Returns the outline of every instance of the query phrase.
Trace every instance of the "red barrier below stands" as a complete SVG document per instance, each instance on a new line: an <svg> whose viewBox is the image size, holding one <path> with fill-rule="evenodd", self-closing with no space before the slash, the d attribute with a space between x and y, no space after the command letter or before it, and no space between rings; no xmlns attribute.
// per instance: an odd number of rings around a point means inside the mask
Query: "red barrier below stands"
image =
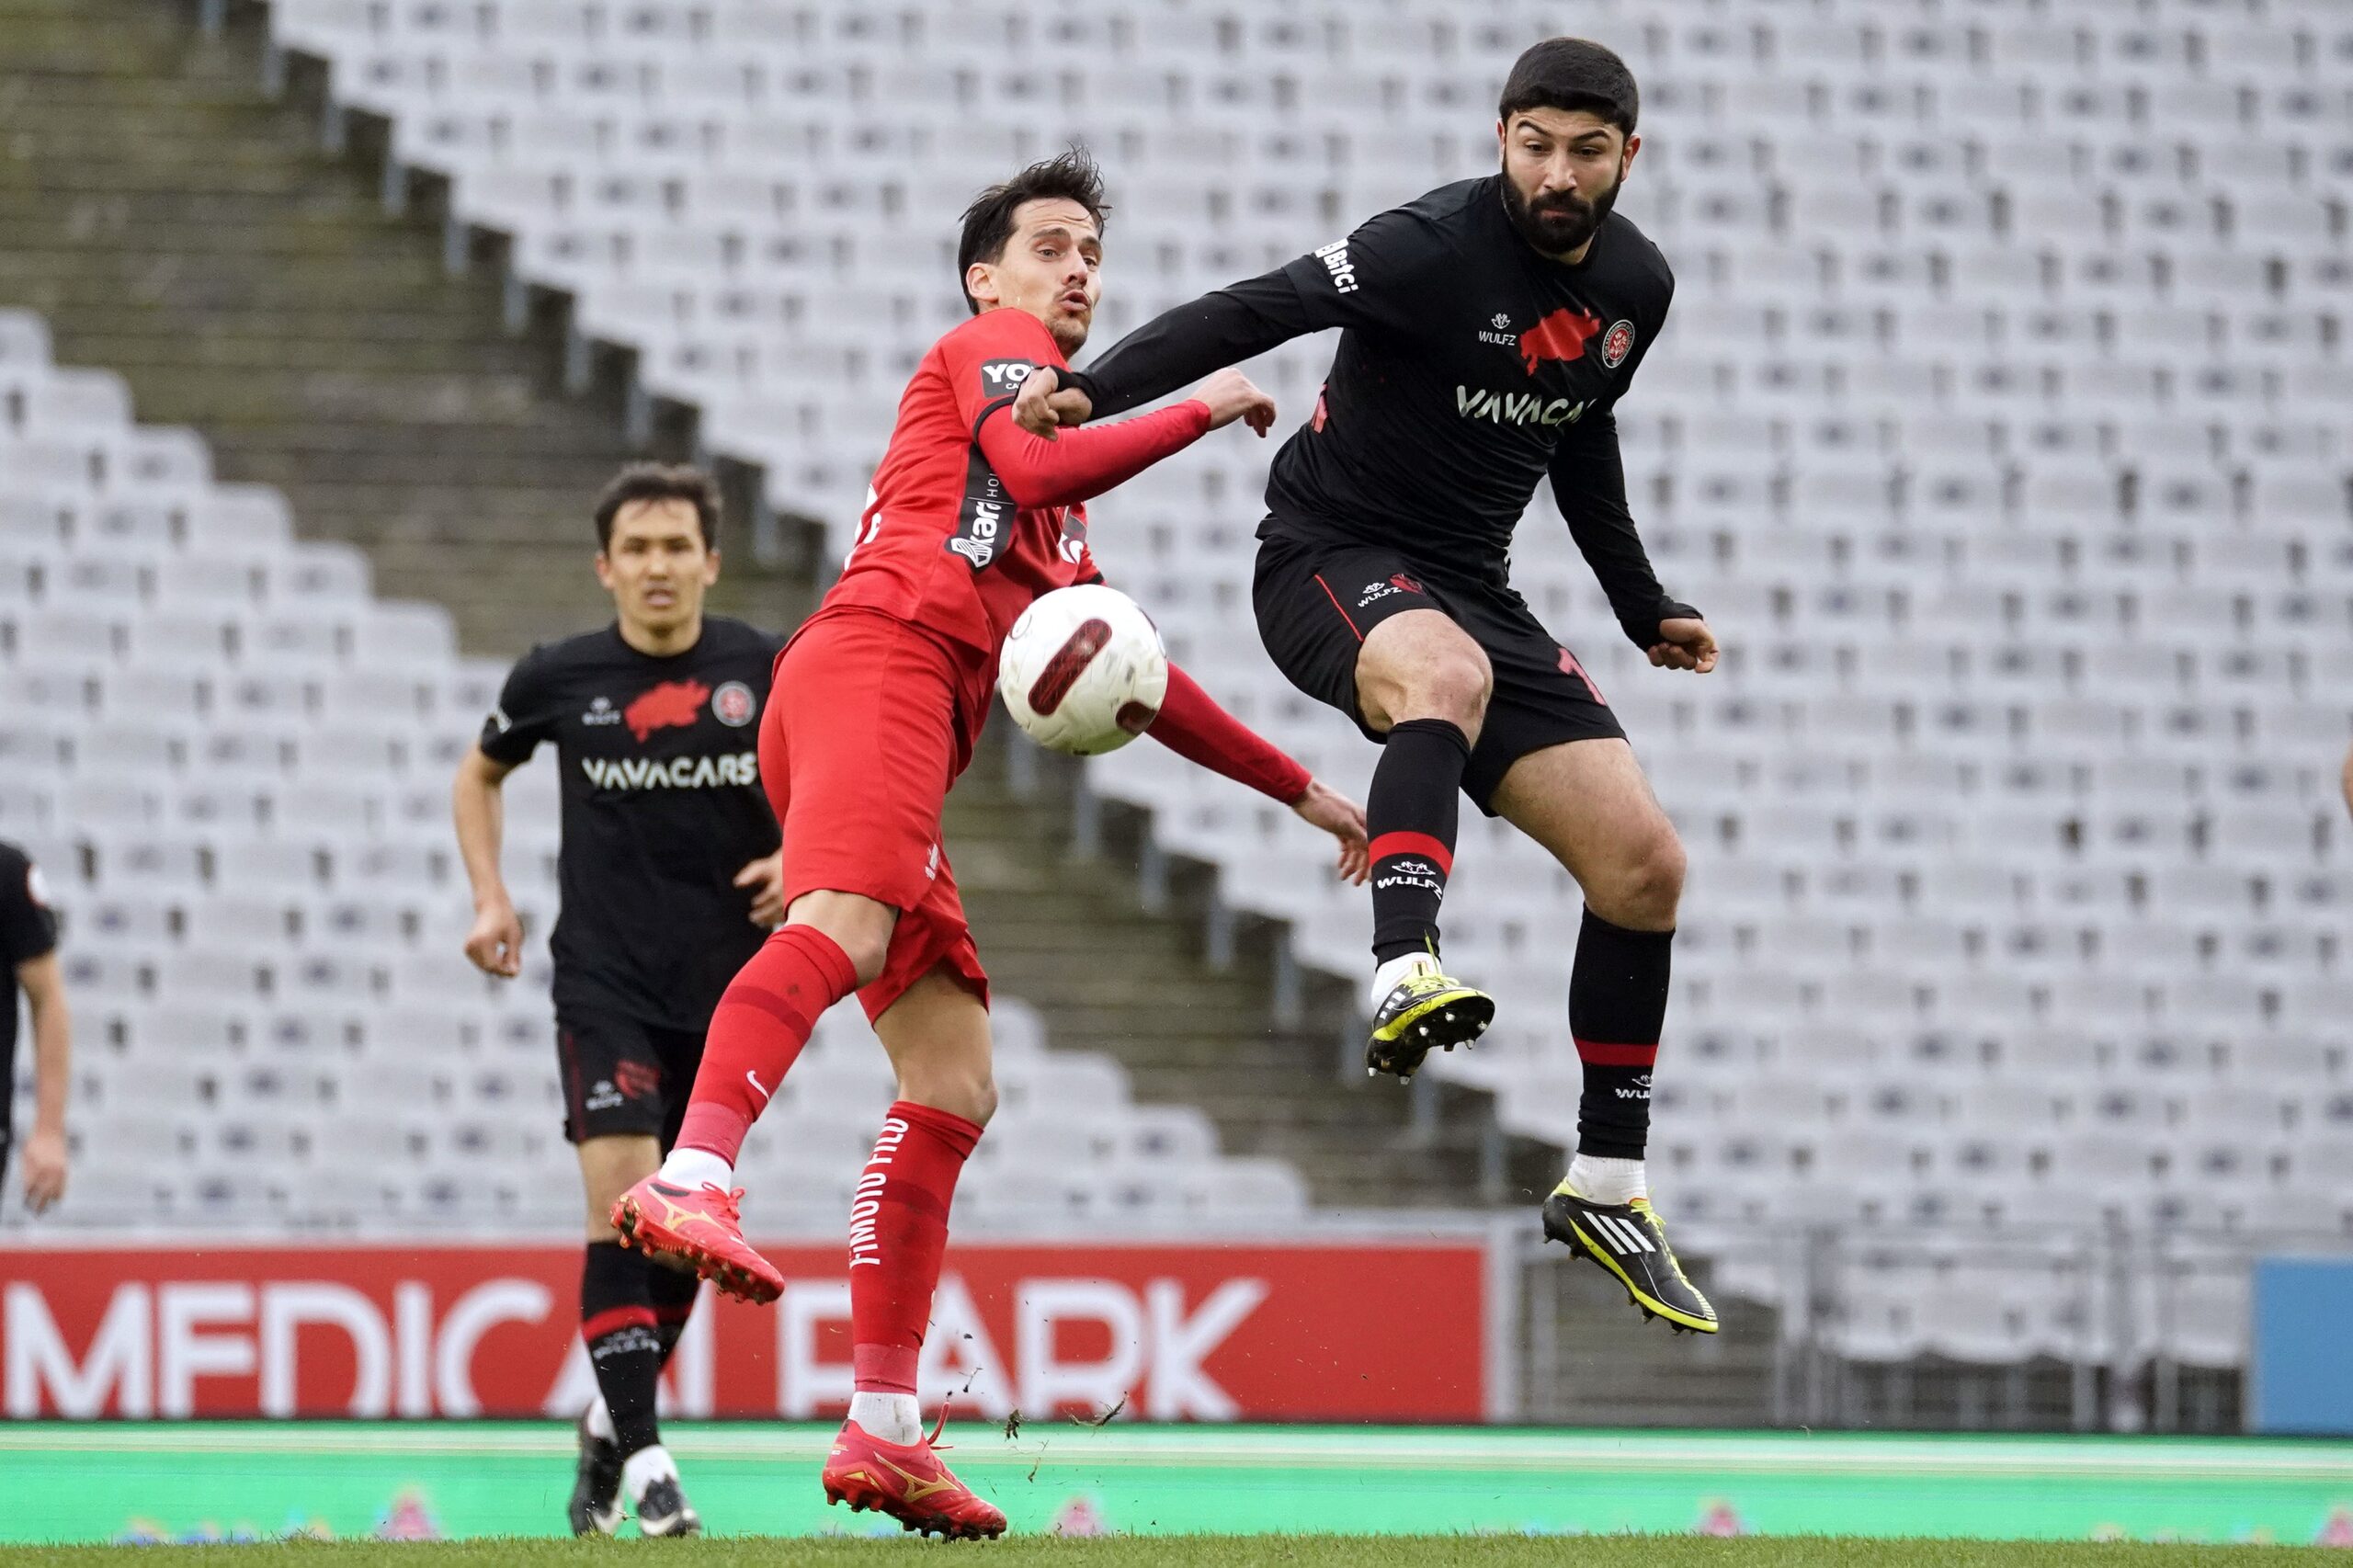
<svg viewBox="0 0 2353 1568"><path fill-rule="evenodd" d="M579 1250L539 1244L515 1247L468 1245L0 1249L0 1407L9 1417L573 1416L594 1389L575 1334ZM1156 1420L1476 1421L1485 1416L1490 1318L1484 1252L1474 1240L1415 1244L952 1245L922 1365L926 1403L950 1392L972 1416L1096 1415L1123 1404L1126 1417ZM843 1248L798 1244L768 1251L790 1279L783 1300L766 1309L706 1299L665 1379L665 1408L681 1416L814 1417L840 1412L850 1392Z"/></svg>

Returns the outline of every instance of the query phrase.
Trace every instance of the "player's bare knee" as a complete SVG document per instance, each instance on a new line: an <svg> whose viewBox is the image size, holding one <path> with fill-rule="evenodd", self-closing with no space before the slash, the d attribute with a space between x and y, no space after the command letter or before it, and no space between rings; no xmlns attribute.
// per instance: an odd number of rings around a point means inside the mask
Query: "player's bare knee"
<svg viewBox="0 0 2353 1568"><path fill-rule="evenodd" d="M998 1091L991 1074L983 1074L977 1083L971 1086L969 1108L961 1114L977 1125L985 1127L993 1118L999 1100Z"/></svg>
<svg viewBox="0 0 2353 1568"><path fill-rule="evenodd" d="M902 1074L898 1090L903 1099L947 1112L984 1127L993 1117L998 1102L998 1092L990 1070L984 1066L975 1069L928 1064Z"/></svg>
<svg viewBox="0 0 2353 1568"><path fill-rule="evenodd" d="M889 948L889 933L878 935L862 932L851 935L847 939L835 938L852 965L858 984L861 988L872 983L881 976L886 964Z"/></svg>
<svg viewBox="0 0 2353 1568"><path fill-rule="evenodd" d="M1461 651L1448 648L1416 665L1366 679L1364 707L1368 720L1381 731L1411 720L1439 719L1453 724L1475 743L1493 688L1493 672L1483 652L1472 644Z"/></svg>
<svg viewBox="0 0 2353 1568"><path fill-rule="evenodd" d="M1435 661L1409 689L1404 718L1440 718L1453 723L1471 738L1476 736L1493 691L1493 671L1483 653L1474 647L1468 654Z"/></svg>
<svg viewBox="0 0 2353 1568"><path fill-rule="evenodd" d="M1599 900L1588 899L1598 915L1619 926L1640 930L1666 930L1674 926L1686 874L1687 857L1673 829L1663 824L1658 831L1645 836L1614 869Z"/></svg>

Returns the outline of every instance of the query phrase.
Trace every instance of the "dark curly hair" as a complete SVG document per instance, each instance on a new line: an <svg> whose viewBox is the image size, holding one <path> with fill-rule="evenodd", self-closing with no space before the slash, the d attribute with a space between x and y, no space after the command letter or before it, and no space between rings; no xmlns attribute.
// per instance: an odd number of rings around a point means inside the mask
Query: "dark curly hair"
<svg viewBox="0 0 2353 1568"><path fill-rule="evenodd" d="M1001 259L1014 232L1016 212L1026 201L1064 198L1083 207L1094 220L1099 233L1107 212L1101 171L1087 150L1074 145L1057 157L1031 165L1011 179L985 189L964 211L958 256L960 289L974 262L994 263ZM977 314L982 307L964 288L969 310Z"/></svg>

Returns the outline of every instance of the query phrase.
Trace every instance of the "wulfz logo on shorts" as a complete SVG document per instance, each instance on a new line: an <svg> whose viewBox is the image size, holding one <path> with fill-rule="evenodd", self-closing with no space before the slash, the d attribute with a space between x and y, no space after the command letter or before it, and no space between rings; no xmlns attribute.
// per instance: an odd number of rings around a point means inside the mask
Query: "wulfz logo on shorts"
<svg viewBox="0 0 2353 1568"><path fill-rule="evenodd" d="M633 757L618 759L581 758L582 769L592 785L602 791L745 787L758 785L757 752L747 750L732 754L688 756L665 759Z"/></svg>

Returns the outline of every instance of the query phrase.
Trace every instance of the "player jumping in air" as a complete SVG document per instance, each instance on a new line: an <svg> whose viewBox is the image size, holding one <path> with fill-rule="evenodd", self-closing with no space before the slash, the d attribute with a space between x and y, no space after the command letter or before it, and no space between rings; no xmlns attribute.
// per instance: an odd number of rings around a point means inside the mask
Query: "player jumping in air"
<svg viewBox="0 0 2353 1568"><path fill-rule="evenodd" d="M1654 576L1630 516L1612 411L1665 320L1673 278L1656 248L1612 206L1637 152L1637 88L1622 60L1599 44L1563 37L1529 48L1512 67L1498 107L1499 174L1443 187L1280 268L1176 308L1122 340L1083 373L1042 372L1023 389L1016 416L1038 432L1125 410L1310 331L1343 329L1319 405L1274 460L1254 593L1266 648L1295 686L1346 713L1383 749L1369 791L1375 968L1368 1068L1410 1077L1430 1049L1469 1043L1492 1021L1493 1002L1440 968L1438 915L1455 846L1458 790L1532 836L1578 880L1586 905L1571 975L1569 1024L1585 1072L1576 1155L1541 1215L1546 1232L1610 1271L1642 1308L1682 1329L1714 1332L1716 1314L1677 1267L1648 1196L1643 1158L1685 855L1609 708L1572 653L1538 622L1508 580L1508 551L1518 520L1544 476L1625 632L1657 666L1707 672L1717 643L1698 611L1668 597Z"/></svg>
<svg viewBox="0 0 2353 1568"><path fill-rule="evenodd" d="M757 781L753 724L767 696L779 638L702 610L705 590L718 576L719 493L700 472L646 464L624 468L596 505L598 576L617 604L611 626L536 647L510 672L495 711L460 766L452 790L456 829L478 910L464 951L486 973L509 979L521 971L522 928L499 869L504 779L545 743L555 745L560 770L562 911L551 938L559 1072L587 1200L580 1326L600 1393L579 1425L580 1456L568 1515L574 1534L612 1534L623 1518L623 1494L646 1536L695 1534L700 1527L656 1426L656 1381L687 1326L700 1282L691 1271L624 1250L607 1216L619 1194L654 1170L676 1136L710 1017L724 987L781 915L777 824Z"/></svg>
<svg viewBox="0 0 2353 1568"><path fill-rule="evenodd" d="M910 1528L963 1537L998 1535L1006 1520L947 1471L920 1427L918 1365L958 1175L994 1109L986 983L940 839L941 808L985 721L1001 643L1024 608L1050 589L1097 580L1080 504L1236 418L1265 432L1273 404L1236 371L1212 375L1191 400L1131 421L1042 439L1016 426L1009 407L1023 378L1082 346L1100 291L1102 189L1093 163L1075 150L985 192L965 214L959 261L972 319L931 347L904 393L895 428L843 575L781 655L760 734L760 774L783 830L785 922L729 986L718 1007L678 1143L659 1172L621 1197L614 1221L639 1246L687 1259L726 1290L757 1301L775 1299L783 1278L741 1235L732 1162L825 1009L856 990L891 1058L900 1087L856 1191L848 1267L856 1394L822 1478L829 1500L884 1510ZM1260 790L1339 838L1341 872L1361 881L1366 865L1362 812L1224 712L1174 667L1152 735L1184 756Z"/></svg>

